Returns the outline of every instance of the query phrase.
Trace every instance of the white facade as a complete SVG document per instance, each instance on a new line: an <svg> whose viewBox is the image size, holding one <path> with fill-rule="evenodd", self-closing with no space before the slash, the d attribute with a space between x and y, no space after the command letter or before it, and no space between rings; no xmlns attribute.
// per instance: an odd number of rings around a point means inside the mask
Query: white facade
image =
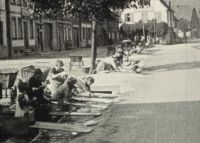
<svg viewBox="0 0 200 143"><path fill-rule="evenodd" d="M141 19L145 24L148 21L155 19L158 21L156 22L164 22L168 23L169 27L173 27L175 26L174 13L169 7L167 4L165 4L159 0L151 0L151 2L150 6L146 6L143 8L130 8L126 9L122 12L121 17L122 24L126 23L127 24L133 24L139 22Z"/></svg>

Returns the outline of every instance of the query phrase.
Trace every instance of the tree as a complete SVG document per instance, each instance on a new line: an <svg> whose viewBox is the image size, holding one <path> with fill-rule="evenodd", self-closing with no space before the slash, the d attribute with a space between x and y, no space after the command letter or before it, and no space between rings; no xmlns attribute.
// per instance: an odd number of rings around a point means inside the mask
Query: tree
<svg viewBox="0 0 200 143"><path fill-rule="evenodd" d="M69 13L73 15L74 16L79 16L80 13L83 19L84 18L92 21L92 39L91 60L91 71L93 71L95 67L96 55L97 55L96 42L96 26L98 21L104 21L107 19L111 19L116 18L117 14L114 12L117 10L123 10L124 8L131 7L135 7L148 5L150 4L150 0L31 0L31 2L35 5L33 10L37 13L44 13L53 14L57 13L62 14Z"/></svg>
<svg viewBox="0 0 200 143"><path fill-rule="evenodd" d="M168 24L164 22L160 22L156 24L156 30L157 36L163 38L167 35L168 29Z"/></svg>
<svg viewBox="0 0 200 143"><path fill-rule="evenodd" d="M185 42L187 42L187 38L186 34L189 30L190 32L190 26L189 28L190 25L188 21L184 19L180 19L177 24L177 28L183 32L184 36Z"/></svg>
<svg viewBox="0 0 200 143"><path fill-rule="evenodd" d="M200 26L199 20L196 9L194 7L192 14L192 16L190 24L191 29L197 30L196 31L196 38L199 38L199 34Z"/></svg>

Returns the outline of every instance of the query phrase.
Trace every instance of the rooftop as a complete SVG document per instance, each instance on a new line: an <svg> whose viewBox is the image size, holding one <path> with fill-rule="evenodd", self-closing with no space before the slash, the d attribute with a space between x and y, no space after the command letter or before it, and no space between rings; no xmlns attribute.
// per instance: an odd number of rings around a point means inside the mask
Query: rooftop
<svg viewBox="0 0 200 143"><path fill-rule="evenodd" d="M189 21L191 21L192 14L193 8L193 7L186 5L172 5L172 8L175 12L175 17L176 15L177 19L179 19L183 18Z"/></svg>

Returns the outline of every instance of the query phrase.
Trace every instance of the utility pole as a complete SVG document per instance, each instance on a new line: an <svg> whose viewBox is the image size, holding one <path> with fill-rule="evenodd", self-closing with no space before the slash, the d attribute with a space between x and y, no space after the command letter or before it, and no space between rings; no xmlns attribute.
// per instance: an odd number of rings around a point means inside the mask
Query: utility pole
<svg viewBox="0 0 200 143"><path fill-rule="evenodd" d="M43 28L42 23L43 25L42 20L42 15L41 14L39 15L40 21L40 28L39 32L40 38L40 50L43 51L44 50L43 45L43 34L42 30Z"/></svg>
<svg viewBox="0 0 200 143"><path fill-rule="evenodd" d="M79 33L79 45L78 45L80 49L82 45L82 18L80 13L78 17Z"/></svg>
<svg viewBox="0 0 200 143"><path fill-rule="evenodd" d="M145 26L143 21L143 35L145 39Z"/></svg>
<svg viewBox="0 0 200 143"><path fill-rule="evenodd" d="M90 73L92 73L95 68L95 63L97 55L96 39L96 27L97 27L96 23L97 25L96 21L92 20L92 41L91 56L91 64Z"/></svg>
<svg viewBox="0 0 200 143"><path fill-rule="evenodd" d="M155 18L154 27L154 44L156 44L157 33L156 30L157 32L156 26L157 20Z"/></svg>
<svg viewBox="0 0 200 143"><path fill-rule="evenodd" d="M7 44L8 54L8 58L11 58L12 56L12 42L11 31L11 27L10 12L10 0L5 0L5 4L6 14L6 23L7 33L6 31L7 39Z"/></svg>
<svg viewBox="0 0 200 143"><path fill-rule="evenodd" d="M156 36L156 20L154 20L154 34L153 32L154 36L153 34L154 41L154 45L155 44Z"/></svg>

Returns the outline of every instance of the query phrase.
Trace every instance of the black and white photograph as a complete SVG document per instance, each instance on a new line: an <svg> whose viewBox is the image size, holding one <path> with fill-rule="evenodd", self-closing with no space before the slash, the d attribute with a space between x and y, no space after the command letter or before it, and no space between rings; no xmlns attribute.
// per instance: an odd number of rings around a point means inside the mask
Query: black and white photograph
<svg viewBox="0 0 200 143"><path fill-rule="evenodd" d="M0 0L0 143L200 143L200 0Z"/></svg>

